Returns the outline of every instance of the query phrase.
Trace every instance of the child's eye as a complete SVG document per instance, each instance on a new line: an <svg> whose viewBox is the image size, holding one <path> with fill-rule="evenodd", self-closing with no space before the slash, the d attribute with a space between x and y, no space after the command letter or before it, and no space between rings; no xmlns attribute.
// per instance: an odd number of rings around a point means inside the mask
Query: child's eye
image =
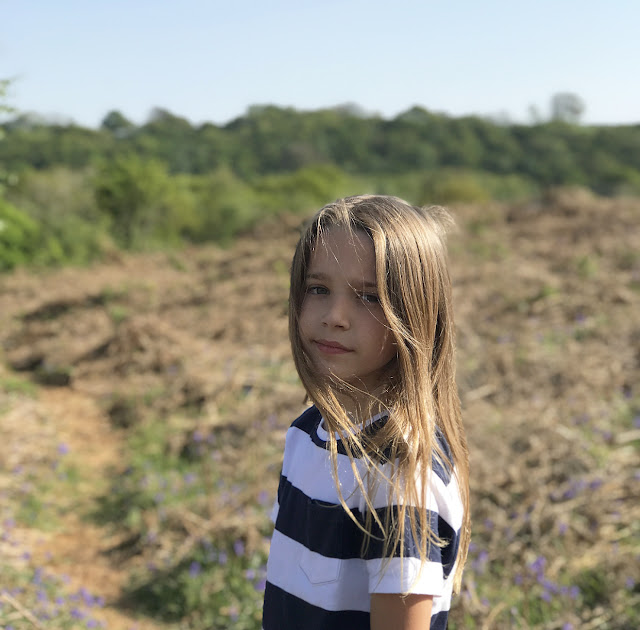
<svg viewBox="0 0 640 630"><path fill-rule="evenodd" d="M365 303L370 304L379 304L380 302L378 295L374 294L361 294L361 298Z"/></svg>
<svg viewBox="0 0 640 630"><path fill-rule="evenodd" d="M311 295L323 295L328 293L328 291L326 287L314 285L307 287L307 293Z"/></svg>

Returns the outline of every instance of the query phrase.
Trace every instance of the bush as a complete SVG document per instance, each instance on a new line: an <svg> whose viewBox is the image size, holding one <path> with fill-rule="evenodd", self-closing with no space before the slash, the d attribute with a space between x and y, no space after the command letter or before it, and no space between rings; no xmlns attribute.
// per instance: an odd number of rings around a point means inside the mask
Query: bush
<svg viewBox="0 0 640 630"><path fill-rule="evenodd" d="M308 213L337 198L350 194L354 194L353 185L353 180L338 168L332 165L318 165L303 168L292 173L265 176L255 184L255 189L258 195L261 207L269 214L275 214L285 212Z"/></svg>
<svg viewBox="0 0 640 630"><path fill-rule="evenodd" d="M109 230L118 244L127 249L144 249L160 245L177 244L184 233L192 229L197 222L192 194L184 178L170 176L165 165L158 161L146 161L134 154L118 157L99 166L94 182L96 203L109 222Z"/></svg>
<svg viewBox="0 0 640 630"><path fill-rule="evenodd" d="M0 197L0 271L10 270L19 265L30 263L37 254L40 237L40 226L23 212Z"/></svg>
<svg viewBox="0 0 640 630"><path fill-rule="evenodd" d="M221 243L228 243L235 235L249 227L259 219L259 212L256 206L256 197L252 189L244 182L237 177L228 168L221 168L208 175L191 178L191 187L195 199L194 208L194 222L185 232L186 236L194 242L204 242L211 241Z"/></svg>
<svg viewBox="0 0 640 630"><path fill-rule="evenodd" d="M37 262L44 265L73 264L84 264L98 257L108 243L107 221L100 213L95 202L89 173L85 171L73 171L63 166L47 171L31 171L22 175L19 183L11 192L11 199L33 220L40 226L41 239L38 248Z"/></svg>
<svg viewBox="0 0 640 630"><path fill-rule="evenodd" d="M475 203L483 203L493 199L497 200L510 201L529 198L537 192L535 183L526 177L517 175L497 175L480 171L450 170L441 170L429 173L424 179L421 191L418 196L421 203L440 203L445 204L454 202Z"/></svg>
<svg viewBox="0 0 640 630"><path fill-rule="evenodd" d="M490 200L490 194L488 190L475 174L462 171L440 171L427 174L425 178L420 203L439 203L444 204L454 202L480 203Z"/></svg>

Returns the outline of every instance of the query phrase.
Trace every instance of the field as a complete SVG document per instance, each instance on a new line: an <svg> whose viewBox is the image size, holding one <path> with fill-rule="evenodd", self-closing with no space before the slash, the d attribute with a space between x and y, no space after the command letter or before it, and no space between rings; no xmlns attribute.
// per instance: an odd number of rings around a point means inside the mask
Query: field
<svg viewBox="0 0 640 630"><path fill-rule="evenodd" d="M0 275L0 479L0 628L78 628L202 630L206 628L258 629L270 528L268 516L276 491L285 430L305 404L289 354L286 320L288 269L300 219L285 216L263 225L228 248L202 247L171 253L120 255L92 268ZM462 594L456 598L449 626L454 629L577 629L634 630L640 627L640 203L639 199L599 199L582 190L558 190L537 201L518 205L453 206L460 228L449 239L458 332L458 378L471 454L473 541Z"/></svg>

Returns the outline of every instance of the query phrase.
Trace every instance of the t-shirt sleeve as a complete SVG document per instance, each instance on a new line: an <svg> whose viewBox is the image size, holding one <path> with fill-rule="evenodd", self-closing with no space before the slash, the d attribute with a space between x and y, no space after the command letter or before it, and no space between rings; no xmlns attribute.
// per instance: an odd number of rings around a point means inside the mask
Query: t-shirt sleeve
<svg viewBox="0 0 640 630"><path fill-rule="evenodd" d="M390 559L383 558L385 544L381 541L370 544L366 557L370 593L409 593L439 596L445 592L449 578L453 572L457 555L462 518L462 509L460 496L454 475L442 478L432 470L430 475L428 491L425 496L425 508L407 507L405 521L405 531L402 549L397 548ZM424 509L426 519L434 535L442 541L443 547L434 542L427 542L427 558L423 564L420 558L421 539L428 533L418 530L414 536L409 519L410 511L418 518L418 509ZM398 510L397 506L388 506L376 510L383 524L388 510L392 510L397 514ZM421 521L415 520L418 526Z"/></svg>

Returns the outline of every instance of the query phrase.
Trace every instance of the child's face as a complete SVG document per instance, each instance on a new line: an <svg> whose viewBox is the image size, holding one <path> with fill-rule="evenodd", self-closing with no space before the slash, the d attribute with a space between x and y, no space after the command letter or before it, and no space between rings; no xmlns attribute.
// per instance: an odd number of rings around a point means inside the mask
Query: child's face
<svg viewBox="0 0 640 630"><path fill-rule="evenodd" d="M319 373L324 376L334 375L360 389L373 394L383 381L384 368L396 355L396 347L378 298L373 243L367 234L361 231L350 234L342 228L330 228L318 241L311 257L306 279L306 290L299 321L300 338L305 349Z"/></svg>

